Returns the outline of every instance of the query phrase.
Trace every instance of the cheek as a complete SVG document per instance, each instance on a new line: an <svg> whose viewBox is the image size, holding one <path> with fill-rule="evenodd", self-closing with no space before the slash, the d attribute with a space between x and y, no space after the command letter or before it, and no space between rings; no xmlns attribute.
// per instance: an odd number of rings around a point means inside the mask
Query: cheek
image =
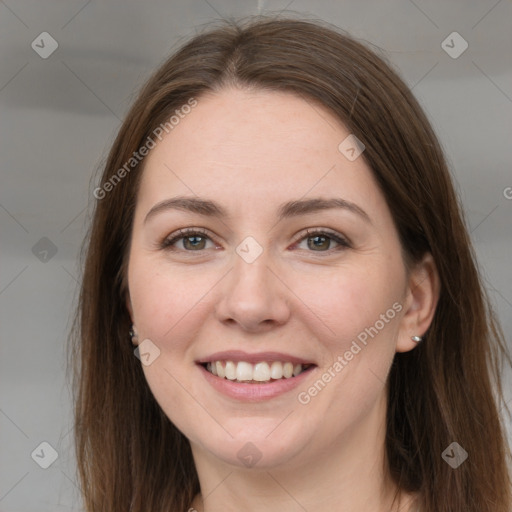
<svg viewBox="0 0 512 512"><path fill-rule="evenodd" d="M215 276L202 275L201 279L186 270L178 272L174 270L170 272L157 263L153 263L149 260L141 261L134 260L129 272L129 286L135 321L139 332L144 337L150 339L166 350L178 350L183 345L179 341L184 337L180 335L186 327L188 337L193 336L194 325L199 328L201 324L196 318L204 313L203 305L209 291L216 281ZM173 338L172 347L164 341Z"/></svg>
<svg viewBox="0 0 512 512"><path fill-rule="evenodd" d="M142 369L153 396L167 416L180 431L190 433L195 431L194 423L196 417L201 417L204 412L196 401L192 400L190 395L186 390L191 389L190 380L191 364L183 364L188 357L186 352L190 347L190 340L197 336L204 322L198 318L204 314L201 299L211 286L207 276L196 279L184 272L169 272L154 262L134 259L129 270L129 285L134 315L141 341L149 339L158 347L159 353L148 365L142 365Z"/></svg>
<svg viewBox="0 0 512 512"><path fill-rule="evenodd" d="M325 274L319 272L309 276L294 276L294 291L300 299L299 306L303 309L302 319L311 318L310 329L317 332L319 339L330 345L331 353L348 350L352 341L358 338L364 341L365 335L370 329L374 335L374 327L383 334L391 335L397 326L399 303L402 296L402 282L399 268L393 268L376 261L373 265L350 265Z"/></svg>
<svg viewBox="0 0 512 512"><path fill-rule="evenodd" d="M401 316L401 280L398 267L384 272L384 266L376 262L374 266L346 268L325 279L304 281L297 295L302 294L304 303L317 314L321 321L313 320L309 326L328 354L316 380L300 390L299 402L312 414L306 416L304 421L314 426L316 415L331 419L326 424L325 428L329 435L336 436L338 432L358 423L375 405L382 394L395 351L396 337ZM320 331L318 325L328 326Z"/></svg>

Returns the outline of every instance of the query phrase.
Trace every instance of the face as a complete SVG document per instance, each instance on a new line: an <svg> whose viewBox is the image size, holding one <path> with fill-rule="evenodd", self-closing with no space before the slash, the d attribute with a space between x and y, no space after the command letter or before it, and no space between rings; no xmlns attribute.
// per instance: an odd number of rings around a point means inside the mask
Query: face
<svg viewBox="0 0 512 512"><path fill-rule="evenodd" d="M306 462L340 443L356 429L370 423L382 409L386 378L400 338L405 335L403 317L408 308L407 278L397 232L385 200L362 157L348 159L337 147L351 133L324 108L287 93L228 90L198 98L198 105L155 146L146 159L136 205L128 267L129 308L141 342L141 353L151 353L142 369L153 394L166 415L190 441L196 453L242 467L251 461L268 468Z"/></svg>

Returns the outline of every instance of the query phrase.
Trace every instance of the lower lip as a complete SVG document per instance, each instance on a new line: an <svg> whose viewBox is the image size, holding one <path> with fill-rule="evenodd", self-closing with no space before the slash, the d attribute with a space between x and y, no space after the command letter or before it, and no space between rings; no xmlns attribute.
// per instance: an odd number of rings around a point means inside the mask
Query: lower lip
<svg viewBox="0 0 512 512"><path fill-rule="evenodd" d="M290 378L284 378L266 383L256 384L252 384L228 380L214 375L207 370L202 365L198 365L208 383L219 392L232 398L244 401L253 402L261 401L273 398L292 390L300 385L314 371L316 367L311 367L297 376Z"/></svg>

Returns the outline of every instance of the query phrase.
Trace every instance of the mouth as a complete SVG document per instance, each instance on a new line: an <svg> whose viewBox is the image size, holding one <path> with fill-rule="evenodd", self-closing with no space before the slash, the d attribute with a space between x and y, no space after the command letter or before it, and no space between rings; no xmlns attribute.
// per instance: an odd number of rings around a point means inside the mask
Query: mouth
<svg viewBox="0 0 512 512"><path fill-rule="evenodd" d="M248 353L240 350L232 350L214 353L195 361L205 380L216 392L237 401L250 402L258 402L268 400L289 394L292 390L306 383L318 367L313 361L286 354L275 352Z"/></svg>
<svg viewBox="0 0 512 512"><path fill-rule="evenodd" d="M241 360L237 361L229 360L214 360L206 362L199 363L206 371L218 378L239 383L261 385L283 380L292 379L312 369L316 365L307 363L295 363L291 361L282 361L278 360L268 361L260 361L254 364L250 362Z"/></svg>

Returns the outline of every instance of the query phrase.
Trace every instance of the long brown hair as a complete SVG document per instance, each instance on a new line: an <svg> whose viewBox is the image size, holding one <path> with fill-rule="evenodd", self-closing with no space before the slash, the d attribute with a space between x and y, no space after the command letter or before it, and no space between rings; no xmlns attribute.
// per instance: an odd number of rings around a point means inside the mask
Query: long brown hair
<svg viewBox="0 0 512 512"><path fill-rule="evenodd" d="M228 86L290 92L327 107L366 147L363 157L372 170L385 197L398 231L406 262L411 265L430 251L440 274L441 292L434 319L423 343L411 352L396 354L389 376L386 450L390 473L401 490L418 493L420 506L424 512L510 512L512 504L509 462L510 451L499 409L504 404L500 374L500 360L512 363L504 339L485 293L459 201L455 193L442 149L425 115L412 93L384 58L357 40L323 22L259 16L208 28L185 44L158 69L141 91L121 127L105 165L89 234L86 240L83 279L70 350L74 374L76 458L87 512L184 511L200 488L188 440L172 424L155 401L129 339L130 318L126 306L126 264L137 191L144 160L125 166L133 155L175 111L208 91L214 92ZM442 452L455 441L469 453L468 459L455 470L442 459Z"/></svg>

